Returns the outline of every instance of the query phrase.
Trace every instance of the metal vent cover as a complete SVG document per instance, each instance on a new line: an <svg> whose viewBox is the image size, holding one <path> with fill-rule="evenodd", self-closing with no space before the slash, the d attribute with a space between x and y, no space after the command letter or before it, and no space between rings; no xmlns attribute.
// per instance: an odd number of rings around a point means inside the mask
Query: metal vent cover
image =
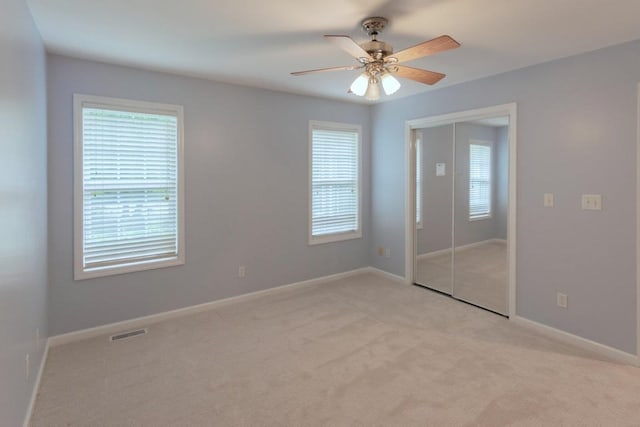
<svg viewBox="0 0 640 427"><path fill-rule="evenodd" d="M142 328L142 329L133 330L133 331L124 332L119 334L113 335L110 337L110 341L115 341L133 337L143 335L147 333L147 329L146 328Z"/></svg>

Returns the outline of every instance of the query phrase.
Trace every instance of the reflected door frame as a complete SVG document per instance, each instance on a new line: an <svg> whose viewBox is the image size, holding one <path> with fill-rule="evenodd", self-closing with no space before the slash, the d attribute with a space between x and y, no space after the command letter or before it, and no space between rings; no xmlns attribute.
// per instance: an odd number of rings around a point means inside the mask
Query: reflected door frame
<svg viewBox="0 0 640 427"><path fill-rule="evenodd" d="M405 281L409 284L414 284L415 264L417 250L416 227L416 208L415 203L416 197L416 153L415 134L417 129L447 125L460 122L507 116L509 117L509 172L507 230L508 272L508 317L513 318L516 314L516 220L517 156L517 103L509 103L489 107L420 118L411 120L405 122L405 157L406 163L405 202Z"/></svg>

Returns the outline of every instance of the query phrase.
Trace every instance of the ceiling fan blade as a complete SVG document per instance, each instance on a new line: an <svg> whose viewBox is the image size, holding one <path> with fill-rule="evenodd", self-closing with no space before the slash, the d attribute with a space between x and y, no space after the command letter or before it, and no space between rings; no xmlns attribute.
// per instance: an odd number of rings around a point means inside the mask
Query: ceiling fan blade
<svg viewBox="0 0 640 427"><path fill-rule="evenodd" d="M324 37L344 51L348 53L356 59L365 58L369 60L373 60L373 58L361 47L352 39L348 36L344 35L325 35Z"/></svg>
<svg viewBox="0 0 640 427"><path fill-rule="evenodd" d="M398 63L404 62L441 52L452 49L458 48L461 45L455 40L448 35L444 35L419 44L388 56L389 58L394 57L396 58Z"/></svg>
<svg viewBox="0 0 640 427"><path fill-rule="evenodd" d="M304 75L314 73L316 73L334 71L338 71L353 70L361 68L363 68L363 66L356 65L352 66L348 66L334 67L318 69L301 71L300 71L289 73L296 76L300 75Z"/></svg>
<svg viewBox="0 0 640 427"><path fill-rule="evenodd" d="M445 74L435 72L426 70L420 69L404 66L399 65L394 67L394 71L391 73L396 76L405 78L429 85L433 85L445 77Z"/></svg>

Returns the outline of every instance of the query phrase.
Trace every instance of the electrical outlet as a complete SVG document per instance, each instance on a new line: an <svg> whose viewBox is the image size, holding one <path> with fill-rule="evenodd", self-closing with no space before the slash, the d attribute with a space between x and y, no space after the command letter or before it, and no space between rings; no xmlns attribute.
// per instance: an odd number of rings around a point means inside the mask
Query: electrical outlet
<svg viewBox="0 0 640 427"><path fill-rule="evenodd" d="M29 354L26 354L25 359L24 374L25 372L25 380L27 380L29 379L30 369L30 365Z"/></svg>
<svg viewBox="0 0 640 427"><path fill-rule="evenodd" d="M384 252L384 256L387 258L390 258L391 257L390 248L386 248Z"/></svg>
<svg viewBox="0 0 640 427"><path fill-rule="evenodd" d="M568 300L568 299L567 295L559 292L557 294L557 306L564 308L567 308Z"/></svg>
<svg viewBox="0 0 640 427"><path fill-rule="evenodd" d="M599 194L582 194L582 210L602 210L602 196Z"/></svg>
<svg viewBox="0 0 640 427"><path fill-rule="evenodd" d="M242 278L246 277L246 266L239 266L238 271L238 277Z"/></svg>
<svg viewBox="0 0 640 427"><path fill-rule="evenodd" d="M383 256L385 251L384 248L385 247L379 246L377 250L379 256Z"/></svg>

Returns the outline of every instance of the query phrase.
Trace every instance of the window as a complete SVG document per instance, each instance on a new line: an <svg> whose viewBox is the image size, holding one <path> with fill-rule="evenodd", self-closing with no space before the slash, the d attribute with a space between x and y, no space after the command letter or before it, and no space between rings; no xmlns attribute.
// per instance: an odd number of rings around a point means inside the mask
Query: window
<svg viewBox="0 0 640 427"><path fill-rule="evenodd" d="M491 202L492 198L491 183L491 142L471 141L469 147L469 220L474 220L487 218L491 218Z"/></svg>
<svg viewBox="0 0 640 427"><path fill-rule="evenodd" d="M416 138L416 220L417 228L420 229L423 227L422 218L422 161L422 139L421 135L417 135Z"/></svg>
<svg viewBox="0 0 640 427"><path fill-rule="evenodd" d="M360 196L360 148L361 130L360 126L335 123L317 122L311 121L310 127L310 208L309 244L318 244L361 237Z"/></svg>
<svg viewBox="0 0 640 427"><path fill-rule="evenodd" d="M74 181L75 269L75 280L175 265L184 263L182 139L182 107L117 99L74 95L75 157Z"/></svg>

